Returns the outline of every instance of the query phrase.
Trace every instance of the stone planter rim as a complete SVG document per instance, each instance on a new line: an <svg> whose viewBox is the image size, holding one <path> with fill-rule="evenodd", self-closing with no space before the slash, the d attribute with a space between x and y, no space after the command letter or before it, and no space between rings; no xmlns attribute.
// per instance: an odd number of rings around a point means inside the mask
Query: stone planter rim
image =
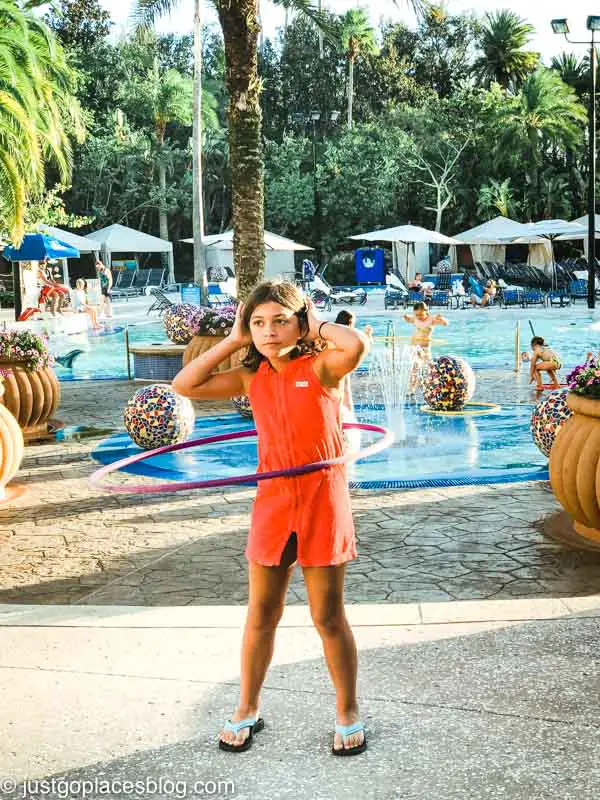
<svg viewBox="0 0 600 800"><path fill-rule="evenodd" d="M573 412L592 417L600 418L600 398L593 398L580 395L569 390L567 397L567 405Z"/></svg>

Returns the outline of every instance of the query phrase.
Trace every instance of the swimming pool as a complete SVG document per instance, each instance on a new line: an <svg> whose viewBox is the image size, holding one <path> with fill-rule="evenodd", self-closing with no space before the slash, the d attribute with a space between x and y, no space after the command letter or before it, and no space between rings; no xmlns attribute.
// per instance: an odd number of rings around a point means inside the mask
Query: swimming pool
<svg viewBox="0 0 600 800"><path fill-rule="evenodd" d="M415 406L405 406L404 413L403 436L390 448L348 468L352 488L386 489L515 482L525 480L548 479L547 461L533 444L529 430L530 408L525 405L506 405L497 411L484 416L470 417L433 417L423 413ZM228 477L255 470L257 463L256 441L252 440L239 440L157 456L149 461L132 465L125 471L164 480L191 480ZM193 439L251 429L253 424L235 413L197 418ZM140 452L125 433L119 433L103 441L94 451L93 457L103 465ZM357 407L358 420L386 426L386 417L382 408ZM375 440L374 435L361 432L361 445L365 446Z"/></svg>
<svg viewBox="0 0 600 800"><path fill-rule="evenodd" d="M451 354L463 356L477 369L510 368L514 367L515 331L518 322L521 330L521 350L527 350L531 336L530 321L536 334L544 337L561 356L566 368L581 362L589 350L598 351L600 347L600 312L592 312L582 306L572 308L556 309L505 310L501 309L453 311L447 314L450 325L436 329L436 337L441 343L434 342L434 354ZM56 372L60 380L123 379L127 377L125 334L123 325L115 325L115 332L96 337L80 334L52 340L54 354L63 354L78 347L84 351L73 363L73 370L65 369L57 365ZM382 312L370 313L366 307L352 309L358 312L359 328L370 323L376 337L386 337L391 322L401 345L407 342L412 327L402 320L402 312ZM162 322L136 322L128 326L130 344L148 344L167 341ZM375 348L385 347L384 340L375 340ZM363 366L368 368L368 357Z"/></svg>

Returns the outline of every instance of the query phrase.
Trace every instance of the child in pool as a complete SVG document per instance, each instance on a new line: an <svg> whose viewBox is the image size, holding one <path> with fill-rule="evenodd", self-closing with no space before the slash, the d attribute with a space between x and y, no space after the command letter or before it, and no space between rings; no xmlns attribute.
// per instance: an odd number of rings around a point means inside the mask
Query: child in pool
<svg viewBox="0 0 600 800"><path fill-rule="evenodd" d="M415 330L411 338L411 342L413 361L409 391L414 394L418 386L419 380L419 374L427 363L432 360L431 345L433 334L433 328L437 325L445 326L449 324L447 319L440 315L430 315L428 305L423 302L416 302L413 307L413 315L405 314L403 318L409 323L415 325Z"/></svg>
<svg viewBox="0 0 600 800"><path fill-rule="evenodd" d="M355 423L358 421L355 414L350 381L350 374L343 379L342 402L342 422L351 423ZM361 432L357 429L345 429L344 435L352 451L360 449L361 443ZM351 311L343 309L336 316L335 323L348 326L354 328L356 324L356 315ZM363 331L371 344L373 340L373 331L372 326L366 325Z"/></svg>
<svg viewBox="0 0 600 800"><path fill-rule="evenodd" d="M345 614L343 599L345 564L356 557L356 543L345 464L291 478L279 478L259 482L245 554L249 564L249 601L242 650L241 686L239 706L219 735L219 748L233 753L249 749L253 736L265 726L259 712L260 693L273 653L275 632L283 611L286 592L297 560L303 570L312 618L323 643L325 656L336 691L336 723L332 754L353 756L366 750L365 728L359 717L356 693L357 658L355 642ZM357 367L369 348L368 338L354 328L318 319L312 301L305 299L298 288L289 282L266 282L256 287L243 305L239 305L231 334L185 367L174 379L171 387L180 394L198 400L226 399L241 395L249 395L258 434L259 472L284 469L341 456L344 450L341 422L341 392L344 379ZM218 366L239 350L248 348L242 364L225 372L215 372ZM334 348L320 346L323 340Z"/></svg>
<svg viewBox="0 0 600 800"><path fill-rule="evenodd" d="M542 376L542 372L547 372L550 378L553 388L561 388L556 373L562 366L559 356L547 345L542 337L538 336L534 336L531 340L531 344L532 352L530 360L530 383L536 382L536 389L541 389L543 385Z"/></svg>

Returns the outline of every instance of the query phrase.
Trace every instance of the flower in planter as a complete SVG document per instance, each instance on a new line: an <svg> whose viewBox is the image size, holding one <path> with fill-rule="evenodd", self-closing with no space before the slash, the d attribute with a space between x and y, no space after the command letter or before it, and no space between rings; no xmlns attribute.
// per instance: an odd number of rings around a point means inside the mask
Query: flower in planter
<svg viewBox="0 0 600 800"><path fill-rule="evenodd" d="M234 306L224 306L219 308L203 307L199 308L194 318L192 325L194 335L199 336L205 335L210 336L228 336L232 329L234 323L236 310Z"/></svg>
<svg viewBox="0 0 600 800"><path fill-rule="evenodd" d="M25 371L35 372L47 367L54 367L54 358L48 350L47 339L29 330L18 331L10 330L0 331L0 360L22 362Z"/></svg>
<svg viewBox="0 0 600 800"><path fill-rule="evenodd" d="M566 378L570 391L576 394L594 399L600 399L600 363L593 359L589 359L585 364L576 366L567 376Z"/></svg>

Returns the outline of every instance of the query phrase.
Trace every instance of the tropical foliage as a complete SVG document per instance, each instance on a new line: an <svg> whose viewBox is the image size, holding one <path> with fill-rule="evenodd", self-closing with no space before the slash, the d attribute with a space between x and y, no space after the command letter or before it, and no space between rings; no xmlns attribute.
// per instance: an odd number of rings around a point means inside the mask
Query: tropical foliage
<svg viewBox="0 0 600 800"><path fill-rule="evenodd" d="M73 94L76 78L74 71L70 68L64 51L46 25L28 10L9 0L0 0L0 209L1 227L6 229L17 243L23 237L27 202L45 189L46 163L50 161L63 182L69 181L72 165L71 137L81 141L84 134L83 116Z"/></svg>
<svg viewBox="0 0 600 800"><path fill-rule="evenodd" d="M548 217L575 218L586 209L588 62L566 52L547 66L529 48L533 30L527 21L507 10L484 16L452 13L452 5L424 8L413 26L380 21L358 8L341 17L327 10L319 14L308 0L281 1L295 11L274 38L259 42L255 0L215 1L220 24L205 27L202 42L202 119L203 223L207 234L235 227L236 265L245 292L262 272L262 226L322 250L326 261L352 245L348 237L361 231L408 222L453 233L501 213L525 221ZM150 30L112 41L99 0L65 0L47 19L56 36L22 7L0 0L0 14L12 28L10 38L0 26L0 234L25 229L60 212L56 200L64 202L62 219L100 227L118 222L171 239L175 244L177 278L193 276L192 247L177 242L193 235L193 107L191 91L195 60L193 36L160 36ZM171 0L145 0L141 8L152 16L172 6ZM19 91L9 90L14 62L19 64ZM32 48L35 60L19 60L26 47ZM84 118L89 136L80 141Z"/></svg>

